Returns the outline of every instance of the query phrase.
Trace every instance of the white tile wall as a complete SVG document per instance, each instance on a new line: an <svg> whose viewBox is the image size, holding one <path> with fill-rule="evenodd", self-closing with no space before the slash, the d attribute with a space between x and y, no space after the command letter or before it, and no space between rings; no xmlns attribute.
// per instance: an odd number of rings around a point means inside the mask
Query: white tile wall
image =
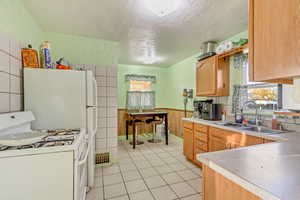
<svg viewBox="0 0 300 200"><path fill-rule="evenodd" d="M5 113L10 111L10 102L9 93L0 93L0 113Z"/></svg>
<svg viewBox="0 0 300 200"><path fill-rule="evenodd" d="M9 62L10 57L9 54L5 53L1 51L0 52L0 71L9 73L10 69L10 60Z"/></svg>
<svg viewBox="0 0 300 200"><path fill-rule="evenodd" d="M14 112L23 110L23 90L22 83L23 83L22 79L23 75L22 73L21 54L21 49L23 45L22 43L5 35L0 32L0 113Z"/></svg>
<svg viewBox="0 0 300 200"><path fill-rule="evenodd" d="M117 149L117 66L103 67L97 67L96 65L95 70L96 74L96 78L98 85L98 130L96 136L96 151L110 151L112 156L116 155Z"/></svg>

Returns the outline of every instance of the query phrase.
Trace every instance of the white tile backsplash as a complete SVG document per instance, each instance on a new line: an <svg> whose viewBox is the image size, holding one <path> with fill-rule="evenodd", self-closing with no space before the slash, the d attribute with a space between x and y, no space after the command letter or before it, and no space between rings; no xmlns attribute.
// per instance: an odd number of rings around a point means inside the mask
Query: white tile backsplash
<svg viewBox="0 0 300 200"><path fill-rule="evenodd" d="M10 75L8 73L0 72L0 92L10 93L8 92L10 92L9 79Z"/></svg>
<svg viewBox="0 0 300 200"><path fill-rule="evenodd" d="M96 134L96 138L99 139L105 139L107 136L107 128L98 128L98 130Z"/></svg>
<svg viewBox="0 0 300 200"><path fill-rule="evenodd" d="M98 118L98 128L107 128L107 118Z"/></svg>
<svg viewBox="0 0 300 200"><path fill-rule="evenodd" d="M98 97L106 97L107 95L107 87L98 87L97 94Z"/></svg>
<svg viewBox="0 0 300 200"><path fill-rule="evenodd" d="M10 40L10 55L11 55L16 58L20 60L21 60L21 50L22 46L21 43L15 40Z"/></svg>
<svg viewBox="0 0 300 200"><path fill-rule="evenodd" d="M118 137L118 133L117 128L107 128L107 133L106 133L108 138L117 138Z"/></svg>
<svg viewBox="0 0 300 200"><path fill-rule="evenodd" d="M106 87L107 85L107 77L101 76L97 76L96 79L98 87Z"/></svg>
<svg viewBox="0 0 300 200"><path fill-rule="evenodd" d="M5 52L0 51L0 71L9 73L10 71L10 63L9 61L10 57L8 53L3 53Z"/></svg>
<svg viewBox="0 0 300 200"><path fill-rule="evenodd" d="M117 107L108 107L107 110L107 117L117 117Z"/></svg>
<svg viewBox="0 0 300 200"><path fill-rule="evenodd" d="M9 94L7 93L0 93L0 113L3 113L10 112L10 108L9 104L10 106Z"/></svg>
<svg viewBox="0 0 300 200"><path fill-rule="evenodd" d="M107 148L107 144L106 146L107 143L107 140L105 139L96 139L96 149L103 149Z"/></svg>
<svg viewBox="0 0 300 200"><path fill-rule="evenodd" d="M20 77L14 76L11 75L10 78L10 92L13 93L19 94L23 93L21 87L22 89L22 79Z"/></svg>
<svg viewBox="0 0 300 200"><path fill-rule="evenodd" d="M0 51L6 51L4 52L9 53L10 39L8 36L2 33L0 33Z"/></svg>
<svg viewBox="0 0 300 200"><path fill-rule="evenodd" d="M23 108L22 101L23 103L23 96L18 94L10 94L10 111L12 112L21 111Z"/></svg>
<svg viewBox="0 0 300 200"><path fill-rule="evenodd" d="M109 87L107 87L107 96L110 97L117 97L117 88Z"/></svg>
<svg viewBox="0 0 300 200"><path fill-rule="evenodd" d="M117 77L108 77L107 80L107 85L108 87L112 87L117 88Z"/></svg>
<svg viewBox="0 0 300 200"><path fill-rule="evenodd" d="M13 39L1 33L0 34L0 113L14 112L23 110L23 96L22 77L21 79L22 73L21 54L21 50L22 44L16 40Z"/></svg>
<svg viewBox="0 0 300 200"><path fill-rule="evenodd" d="M107 127L112 128L117 128L117 117L113 117L111 118L107 118Z"/></svg>
<svg viewBox="0 0 300 200"><path fill-rule="evenodd" d="M18 76L22 76L22 62L20 60L13 58L15 57L10 57L10 74L12 74Z"/></svg>
<svg viewBox="0 0 300 200"><path fill-rule="evenodd" d="M117 66L111 67L100 67L96 66L96 78L98 86L98 102L98 130L96 134L97 141L96 142L96 149L99 151L110 151L113 158L116 156L117 148L117 138L118 134L117 127Z"/></svg>
<svg viewBox="0 0 300 200"><path fill-rule="evenodd" d="M111 67L107 67L107 76L110 77L117 77L117 66L109 66Z"/></svg>
<svg viewBox="0 0 300 200"><path fill-rule="evenodd" d="M106 109L107 105L107 98L105 97L98 97L97 102L97 106L100 107L105 107Z"/></svg>
<svg viewBox="0 0 300 200"><path fill-rule="evenodd" d="M104 107L98 107L98 118L106 118L107 116L107 109Z"/></svg>
<svg viewBox="0 0 300 200"><path fill-rule="evenodd" d="M107 100L108 107L117 107L117 98L115 97L108 97Z"/></svg>
<svg viewBox="0 0 300 200"><path fill-rule="evenodd" d="M96 66L96 76L105 76L106 78L107 71L107 67Z"/></svg>
<svg viewBox="0 0 300 200"><path fill-rule="evenodd" d="M113 137L115 138L108 138L107 143L107 147L110 148L117 147L117 137Z"/></svg>

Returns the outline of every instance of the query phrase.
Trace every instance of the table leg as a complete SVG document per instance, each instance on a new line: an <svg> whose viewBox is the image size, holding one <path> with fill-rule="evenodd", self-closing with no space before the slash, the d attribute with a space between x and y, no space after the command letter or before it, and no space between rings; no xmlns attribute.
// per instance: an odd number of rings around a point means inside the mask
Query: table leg
<svg viewBox="0 0 300 200"><path fill-rule="evenodd" d="M136 127L134 119L133 122L133 142L132 140L133 145L133 149L135 149L136 141Z"/></svg>
<svg viewBox="0 0 300 200"><path fill-rule="evenodd" d="M165 129L166 141L166 145L168 145L168 116L166 113L165 118Z"/></svg>
<svg viewBox="0 0 300 200"><path fill-rule="evenodd" d="M129 122L130 121L126 120L126 140L128 140L128 133L129 135L128 130Z"/></svg>

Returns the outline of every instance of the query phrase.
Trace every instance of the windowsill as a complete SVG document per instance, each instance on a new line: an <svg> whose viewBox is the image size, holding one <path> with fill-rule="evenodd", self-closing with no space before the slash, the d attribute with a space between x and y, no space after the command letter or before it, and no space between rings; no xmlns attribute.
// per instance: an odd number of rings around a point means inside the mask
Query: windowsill
<svg viewBox="0 0 300 200"><path fill-rule="evenodd" d="M261 114L262 116L267 117L272 117L274 113L274 112L270 110L271 111L262 111ZM243 114L248 115L253 115L253 116L257 113L254 111L245 111L247 112L243 112ZM232 116L234 116L234 113L232 113Z"/></svg>

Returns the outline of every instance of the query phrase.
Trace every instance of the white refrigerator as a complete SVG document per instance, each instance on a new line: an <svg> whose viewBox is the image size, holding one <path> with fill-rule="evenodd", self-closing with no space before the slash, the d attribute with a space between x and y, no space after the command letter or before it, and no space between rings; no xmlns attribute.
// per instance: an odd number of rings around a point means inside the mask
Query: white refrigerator
<svg viewBox="0 0 300 200"><path fill-rule="evenodd" d="M87 183L89 187L94 187L95 157L95 137L97 129L97 83L91 71L60 70L36 69L32 69L26 68L24 71L24 105L26 111L32 111L37 119L33 123L33 129L71 129L86 128L88 134L90 149L88 164L88 178Z"/></svg>

